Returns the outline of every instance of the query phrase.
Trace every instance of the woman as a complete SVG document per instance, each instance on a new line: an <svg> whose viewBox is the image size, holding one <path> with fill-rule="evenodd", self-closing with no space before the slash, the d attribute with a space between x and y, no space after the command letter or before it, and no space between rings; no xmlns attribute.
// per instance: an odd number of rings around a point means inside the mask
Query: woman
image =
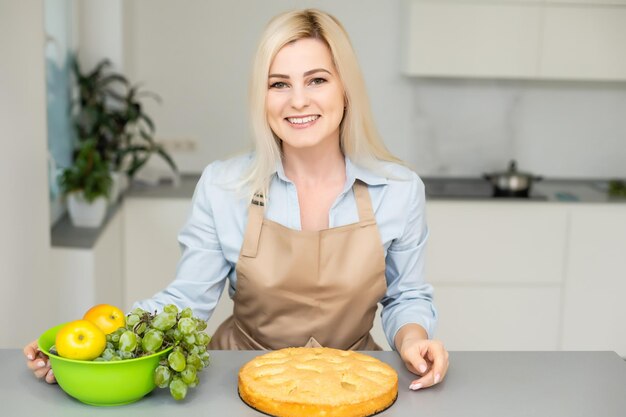
<svg viewBox="0 0 626 417"><path fill-rule="evenodd" d="M194 194L191 215L178 238L184 251L174 280L165 290L135 305L151 311L169 303L192 307L197 315L208 319L228 278L234 303L233 316L220 325L211 340L210 349L277 349L289 346L325 346L343 349L380 350L369 334L378 303L383 303L382 320L388 342L398 351L409 370L421 377L411 382L410 389L428 387L441 381L448 369L448 353L439 341L428 340L437 320L432 301L432 287L423 281L423 259L427 230L424 220L424 188L421 180L388 152L376 134L357 60L345 30L335 18L316 9L285 13L271 20L261 40L256 57L250 92L251 115L256 151L249 155L211 164L205 169ZM33 343L25 348L31 370L48 381L54 380L45 358L37 357Z"/></svg>

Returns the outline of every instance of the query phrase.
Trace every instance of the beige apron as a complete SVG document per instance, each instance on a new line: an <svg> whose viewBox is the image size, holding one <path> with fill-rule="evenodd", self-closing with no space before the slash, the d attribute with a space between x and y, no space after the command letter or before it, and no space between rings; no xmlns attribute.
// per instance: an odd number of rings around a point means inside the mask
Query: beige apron
<svg viewBox="0 0 626 417"><path fill-rule="evenodd" d="M212 337L209 349L258 350L269 350L287 347L320 346L354 350L381 350L370 334L378 303L386 292L384 253L366 185L357 181L353 188L360 222L319 231L300 231L291 229L264 218L263 197L258 195L250 205L247 226L240 255L236 266L237 278L233 315L221 324Z"/></svg>

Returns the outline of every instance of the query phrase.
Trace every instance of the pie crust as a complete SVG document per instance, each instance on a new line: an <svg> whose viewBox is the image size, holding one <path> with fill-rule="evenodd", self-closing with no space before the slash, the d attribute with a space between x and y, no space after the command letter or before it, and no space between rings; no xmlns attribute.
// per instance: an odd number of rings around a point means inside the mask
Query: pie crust
<svg viewBox="0 0 626 417"><path fill-rule="evenodd" d="M398 376L393 368L377 359L362 353L320 347L316 348L284 348L259 356L247 363L240 369L238 386L241 399L250 406L267 414L279 417L364 417L380 412L393 404L398 394Z"/></svg>

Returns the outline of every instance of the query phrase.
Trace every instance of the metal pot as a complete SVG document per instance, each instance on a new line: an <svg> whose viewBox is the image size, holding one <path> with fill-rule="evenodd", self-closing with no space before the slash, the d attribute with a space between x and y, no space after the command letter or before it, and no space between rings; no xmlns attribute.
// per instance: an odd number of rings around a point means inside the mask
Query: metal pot
<svg viewBox="0 0 626 417"><path fill-rule="evenodd" d="M541 180L542 176L536 176L529 173L519 172L517 169L517 164L515 160L511 160L507 171L501 172L487 173L482 176L493 185L494 190L493 195L497 197L528 197L532 186L533 182Z"/></svg>

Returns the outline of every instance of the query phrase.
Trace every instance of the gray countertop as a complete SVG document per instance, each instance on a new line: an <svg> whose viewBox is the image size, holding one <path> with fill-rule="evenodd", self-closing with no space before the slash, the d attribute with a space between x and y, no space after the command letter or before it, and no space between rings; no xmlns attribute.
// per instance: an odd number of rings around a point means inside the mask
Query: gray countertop
<svg viewBox="0 0 626 417"><path fill-rule="evenodd" d="M200 178L200 175L193 175L181 175L179 183L175 185L171 182L167 182L157 185L148 185L134 182L125 194L126 197L135 198L170 198L191 199L197 183Z"/></svg>
<svg viewBox="0 0 626 417"><path fill-rule="evenodd" d="M603 203L626 203L626 198L615 198L607 196L608 180L570 179L544 179L533 184L531 196L539 196L543 198L532 199L529 201L560 202ZM422 177L427 189L427 200L445 200L450 199L472 201L480 200L487 201L515 201L524 202L530 200L518 199L497 199L482 195L491 191L491 185L481 178L466 178ZM138 198L191 198L200 175L184 175L177 186L167 183L155 186L150 186L134 184L126 194L127 197ZM462 187L467 193L466 197L452 195ZM437 192L429 193L429 188L438 188ZM451 193L446 195L446 191L442 187L450 189Z"/></svg>
<svg viewBox="0 0 626 417"><path fill-rule="evenodd" d="M480 417L562 417L616 417L626 415L626 362L613 352L450 352L451 365L445 380L437 386L414 392L407 388L414 377L408 372L395 352L366 352L392 365L399 373L399 394L395 404L379 416ZM0 358L0 369L4 370L0 382L0 401L3 416L71 417L76 416L131 416L170 417L178 415L189 416L251 417L263 415L244 404L237 395L237 372L243 364L263 352L255 351L212 351L212 364L202 372L200 385L191 391L183 402L172 400L167 389L158 389L136 403L116 407L102 408L85 405L68 396L56 385L51 386L35 379L25 365L21 351L4 349Z"/></svg>
<svg viewBox="0 0 626 417"><path fill-rule="evenodd" d="M467 178L439 177L422 177L426 189L427 201L434 201L448 200L463 201L514 202L545 202L552 203L556 202L573 203L626 203L626 198L620 197L612 197L608 195L608 180L572 179L546 179L532 183L529 199L519 198L492 198L493 186L485 180L479 177Z"/></svg>

